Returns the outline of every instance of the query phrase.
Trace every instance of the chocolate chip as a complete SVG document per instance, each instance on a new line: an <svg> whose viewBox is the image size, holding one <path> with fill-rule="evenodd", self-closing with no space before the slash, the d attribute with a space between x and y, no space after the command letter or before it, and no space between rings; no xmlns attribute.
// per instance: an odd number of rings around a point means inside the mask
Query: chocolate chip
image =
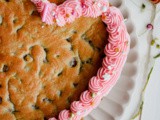
<svg viewBox="0 0 160 120"><path fill-rule="evenodd" d="M78 83L73 83L73 86L76 88L78 85Z"/></svg>
<svg viewBox="0 0 160 120"><path fill-rule="evenodd" d="M102 59L106 57L105 53L104 55L103 53L101 56Z"/></svg>
<svg viewBox="0 0 160 120"><path fill-rule="evenodd" d="M47 54L49 50L46 48L44 48L44 50Z"/></svg>
<svg viewBox="0 0 160 120"><path fill-rule="evenodd" d="M57 58L59 58L61 56L58 54L54 56Z"/></svg>
<svg viewBox="0 0 160 120"><path fill-rule="evenodd" d="M13 21L13 23L16 23L18 20L16 17Z"/></svg>
<svg viewBox="0 0 160 120"><path fill-rule="evenodd" d="M14 114L21 111L16 110L13 110L12 113Z"/></svg>
<svg viewBox="0 0 160 120"><path fill-rule="evenodd" d="M32 106L35 110L39 109L39 107L35 105L32 105Z"/></svg>
<svg viewBox="0 0 160 120"><path fill-rule="evenodd" d="M0 14L0 25L2 25L3 19L3 18Z"/></svg>
<svg viewBox="0 0 160 120"><path fill-rule="evenodd" d="M88 64L92 64L92 58L90 58L85 62Z"/></svg>
<svg viewBox="0 0 160 120"><path fill-rule="evenodd" d="M81 37L82 39L86 41L90 41L90 39L85 35L87 34L83 34Z"/></svg>
<svg viewBox="0 0 160 120"><path fill-rule="evenodd" d="M62 96L62 91L60 90L58 91L57 92L58 96Z"/></svg>
<svg viewBox="0 0 160 120"><path fill-rule="evenodd" d="M83 62L80 66L79 71L79 75L81 73L83 69L83 64L84 64Z"/></svg>
<svg viewBox="0 0 160 120"><path fill-rule="evenodd" d="M48 118L46 117L44 117L44 120L48 120Z"/></svg>
<svg viewBox="0 0 160 120"><path fill-rule="evenodd" d="M0 83L0 88L2 88L2 85Z"/></svg>
<svg viewBox="0 0 160 120"><path fill-rule="evenodd" d="M10 2L10 0L5 0L6 2Z"/></svg>
<svg viewBox="0 0 160 120"><path fill-rule="evenodd" d="M43 102L46 102L53 103L53 100L46 98L45 99L44 97Z"/></svg>
<svg viewBox="0 0 160 120"><path fill-rule="evenodd" d="M67 98L67 102L70 103L71 103L71 96Z"/></svg>
<svg viewBox="0 0 160 120"><path fill-rule="evenodd" d="M29 54L28 54L23 57L25 61L30 62L33 60L31 55Z"/></svg>
<svg viewBox="0 0 160 120"><path fill-rule="evenodd" d="M74 49L72 45L71 44L70 50L73 51Z"/></svg>
<svg viewBox="0 0 160 120"><path fill-rule="evenodd" d="M20 27L16 30L18 32L24 27L22 26Z"/></svg>
<svg viewBox="0 0 160 120"><path fill-rule="evenodd" d="M2 97L0 97L0 104L2 104Z"/></svg>
<svg viewBox="0 0 160 120"><path fill-rule="evenodd" d="M89 42L90 46L94 48L94 45L92 41L91 40L87 41Z"/></svg>
<svg viewBox="0 0 160 120"><path fill-rule="evenodd" d="M62 70L59 74L58 72L58 76L62 75Z"/></svg>
<svg viewBox="0 0 160 120"><path fill-rule="evenodd" d="M71 42L71 37L70 37L66 39L68 42Z"/></svg>
<svg viewBox="0 0 160 120"><path fill-rule="evenodd" d="M85 61L82 61L82 64L85 64Z"/></svg>
<svg viewBox="0 0 160 120"><path fill-rule="evenodd" d="M85 40L86 39L86 35L84 34L80 37Z"/></svg>
<svg viewBox="0 0 160 120"><path fill-rule="evenodd" d="M48 63L49 61L47 57L47 53L50 51L46 48L44 48L44 50L46 54L46 56L44 60L43 61L44 63Z"/></svg>
<svg viewBox="0 0 160 120"><path fill-rule="evenodd" d="M73 33L76 34L78 32L75 30L73 30Z"/></svg>
<svg viewBox="0 0 160 120"><path fill-rule="evenodd" d="M39 13L36 11L32 11L31 15L34 16L39 16Z"/></svg>
<svg viewBox="0 0 160 120"><path fill-rule="evenodd" d="M4 65L3 68L3 72L8 72L9 68L7 65Z"/></svg>
<svg viewBox="0 0 160 120"><path fill-rule="evenodd" d="M101 48L97 47L96 48L96 49L99 53L101 50Z"/></svg>
<svg viewBox="0 0 160 120"><path fill-rule="evenodd" d="M76 58L75 59L74 57L70 63L71 68L72 67L76 67L78 62L77 62Z"/></svg>
<svg viewBox="0 0 160 120"><path fill-rule="evenodd" d="M92 41L89 41L89 44L92 44Z"/></svg>

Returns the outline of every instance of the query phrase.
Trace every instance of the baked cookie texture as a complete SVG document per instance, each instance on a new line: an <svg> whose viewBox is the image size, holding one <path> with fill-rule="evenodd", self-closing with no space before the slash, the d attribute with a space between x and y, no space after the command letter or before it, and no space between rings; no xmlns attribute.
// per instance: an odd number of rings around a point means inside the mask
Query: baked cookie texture
<svg viewBox="0 0 160 120"><path fill-rule="evenodd" d="M50 26L42 23L40 16L37 12L35 6L28 0L0 0L0 120L43 120L53 116L57 116L60 111L64 109L68 109L71 102L75 100L78 100L81 92L87 89L88 82L91 77L95 75L102 62L104 45L107 44L107 36L106 27L100 18L92 19L94 18L87 18L81 17L74 22L63 27L59 27L55 25ZM58 4L64 1L49 0Z"/></svg>

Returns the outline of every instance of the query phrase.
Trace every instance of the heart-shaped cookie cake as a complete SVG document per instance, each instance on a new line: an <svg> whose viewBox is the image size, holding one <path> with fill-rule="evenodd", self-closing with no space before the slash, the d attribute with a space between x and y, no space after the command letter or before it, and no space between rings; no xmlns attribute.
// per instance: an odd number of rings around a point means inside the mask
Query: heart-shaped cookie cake
<svg viewBox="0 0 160 120"><path fill-rule="evenodd" d="M117 8L110 6L108 0L49 0L0 0L0 120L79 120L91 112L100 102L103 96L107 94L115 84L120 75L128 54L130 40L124 21L123 16Z"/></svg>

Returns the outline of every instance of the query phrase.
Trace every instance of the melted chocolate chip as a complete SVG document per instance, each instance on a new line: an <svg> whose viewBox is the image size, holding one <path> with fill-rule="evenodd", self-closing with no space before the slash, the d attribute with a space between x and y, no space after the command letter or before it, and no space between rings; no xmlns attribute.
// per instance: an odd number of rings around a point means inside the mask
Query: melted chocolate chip
<svg viewBox="0 0 160 120"><path fill-rule="evenodd" d="M101 48L97 47L96 49L99 53L101 50Z"/></svg>
<svg viewBox="0 0 160 120"><path fill-rule="evenodd" d="M17 19L15 19L14 18L13 23L16 23L17 21Z"/></svg>
<svg viewBox="0 0 160 120"><path fill-rule="evenodd" d="M68 103L71 103L71 96L67 98Z"/></svg>
<svg viewBox="0 0 160 120"><path fill-rule="evenodd" d="M101 56L102 59L106 57L105 53L104 55L103 53Z"/></svg>
<svg viewBox="0 0 160 120"><path fill-rule="evenodd" d="M8 72L9 68L7 65L4 65L3 68L3 72Z"/></svg>
<svg viewBox="0 0 160 120"><path fill-rule="evenodd" d="M77 62L76 58L75 59L74 57L70 63L71 68L72 67L76 67L78 62Z"/></svg>
<svg viewBox="0 0 160 120"><path fill-rule="evenodd" d="M46 117L44 117L44 120L48 120L48 118Z"/></svg>
<svg viewBox="0 0 160 120"><path fill-rule="evenodd" d="M0 83L0 88L2 88L2 85Z"/></svg>
<svg viewBox="0 0 160 120"><path fill-rule="evenodd" d="M31 15L35 16L39 16L39 13L36 11L32 11Z"/></svg>
<svg viewBox="0 0 160 120"><path fill-rule="evenodd" d="M85 62L88 64L92 64L92 59L90 58Z"/></svg>
<svg viewBox="0 0 160 120"><path fill-rule="evenodd" d="M78 85L78 83L73 83L73 86L76 88Z"/></svg>
<svg viewBox="0 0 160 120"><path fill-rule="evenodd" d="M39 109L39 107L35 105L32 105L32 106L35 110Z"/></svg>
<svg viewBox="0 0 160 120"><path fill-rule="evenodd" d="M75 34L78 32L75 30L72 32Z"/></svg>
<svg viewBox="0 0 160 120"><path fill-rule="evenodd" d="M53 101L53 100L46 98L45 99L44 97L43 102L47 102L52 103Z"/></svg>
<svg viewBox="0 0 160 120"><path fill-rule="evenodd" d="M32 61L32 58L30 54L28 54L23 57L25 61L30 62Z"/></svg>
<svg viewBox="0 0 160 120"><path fill-rule="evenodd" d="M68 42L71 42L71 38L70 37L66 39Z"/></svg>
<svg viewBox="0 0 160 120"><path fill-rule="evenodd" d="M44 63L48 63L49 61L47 57L47 53L50 51L46 48L44 48L44 50L46 54L46 56L43 61Z"/></svg>
<svg viewBox="0 0 160 120"><path fill-rule="evenodd" d="M58 91L57 92L58 96L62 96L62 91L60 90Z"/></svg>
<svg viewBox="0 0 160 120"><path fill-rule="evenodd" d="M58 72L58 76L61 76L62 74L62 70L59 74Z"/></svg>
<svg viewBox="0 0 160 120"><path fill-rule="evenodd" d="M44 48L44 50L47 54L49 50L46 48Z"/></svg>
<svg viewBox="0 0 160 120"><path fill-rule="evenodd" d="M21 112L17 110L12 111L13 114L18 113L16 112Z"/></svg>
<svg viewBox="0 0 160 120"><path fill-rule="evenodd" d="M2 97L0 97L0 104L2 104Z"/></svg>

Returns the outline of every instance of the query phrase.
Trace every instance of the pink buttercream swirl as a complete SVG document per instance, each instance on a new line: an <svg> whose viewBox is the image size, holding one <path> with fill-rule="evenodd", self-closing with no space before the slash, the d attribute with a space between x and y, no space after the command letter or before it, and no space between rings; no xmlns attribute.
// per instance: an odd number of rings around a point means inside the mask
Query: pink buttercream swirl
<svg viewBox="0 0 160 120"><path fill-rule="evenodd" d="M83 104L83 106L87 107L91 107L90 106L93 99L92 94L91 92L87 90L88 91L85 91L81 94L80 99L80 100Z"/></svg>
<svg viewBox="0 0 160 120"><path fill-rule="evenodd" d="M126 60L129 49L130 38L125 25L124 23L124 19L121 13L117 8L113 7L109 7L109 3L108 0L68 0L66 1L62 4L58 6L56 4L48 2L48 0L31 0L36 6L38 11L41 15L42 19L42 21L48 24L52 24L55 23L59 26L63 26L67 23L72 23L75 19L80 17L83 16L88 17L92 17L94 18L99 16L102 15L102 20L107 26L107 30L109 34L108 43L105 47L104 52L106 56L103 60L102 65L102 67L98 69L97 76L92 77L89 81L88 88L89 89L81 93L80 99L79 101L75 101L71 103L70 110L64 110L59 113L58 119L54 118L50 118L49 120L80 120L82 116L83 117L90 113L100 102L103 96L108 93L115 84L117 81L121 73L123 67Z"/></svg>
<svg viewBox="0 0 160 120"><path fill-rule="evenodd" d="M86 109L80 101L74 101L71 105L71 111L77 115L81 115L85 110Z"/></svg>
<svg viewBox="0 0 160 120"><path fill-rule="evenodd" d="M89 90L94 93L97 93L103 90L103 85L100 80L96 77L92 77L89 82Z"/></svg>
<svg viewBox="0 0 160 120"><path fill-rule="evenodd" d="M42 11L43 13L44 8L46 4L47 3L40 0L31 0L36 6L37 7L37 11L41 13Z"/></svg>
<svg viewBox="0 0 160 120"><path fill-rule="evenodd" d="M100 16L103 12L107 11L107 9L109 5L107 0L80 0L82 1L83 11L83 16L96 18L96 17Z"/></svg>
<svg viewBox="0 0 160 120"><path fill-rule="evenodd" d="M115 69L116 62L116 58L106 57L103 59L102 66L108 70L111 70Z"/></svg>
<svg viewBox="0 0 160 120"><path fill-rule="evenodd" d="M103 22L107 24L108 26L108 30L114 31L114 29L118 28L121 24L121 23L123 20L123 16L119 13L117 13L121 11L117 11L117 8L112 8L110 7L107 11L102 14L102 18Z"/></svg>
<svg viewBox="0 0 160 120"><path fill-rule="evenodd" d="M59 120L68 120L70 117L70 111L68 110L64 110L60 112L59 115Z"/></svg>
<svg viewBox="0 0 160 120"><path fill-rule="evenodd" d="M78 0L69 0L65 2L58 7L58 11L60 15L61 14L64 18L67 23L71 23L71 22L75 21L75 19L80 17L82 15L82 11L81 2Z"/></svg>

